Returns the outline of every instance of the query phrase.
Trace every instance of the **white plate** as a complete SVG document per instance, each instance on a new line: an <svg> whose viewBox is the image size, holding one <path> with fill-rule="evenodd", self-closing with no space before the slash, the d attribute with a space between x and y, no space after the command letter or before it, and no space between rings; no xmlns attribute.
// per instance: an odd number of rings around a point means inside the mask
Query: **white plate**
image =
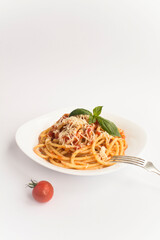
<svg viewBox="0 0 160 240"><path fill-rule="evenodd" d="M38 143L38 137L41 132L46 129L52 125L65 113L70 113L74 108L66 108L68 109L63 109L55 111L37 118L30 121L21 126L17 131L16 136L16 141L20 149L29 157L36 162L50 169L60 172L68 174L85 176L106 174L122 168L123 164L117 164L113 166L101 169L95 170L76 170L63 168L55 166L36 155L33 151L33 147ZM146 133L142 128L133 122L119 116L108 113L103 112L102 115L103 117L112 121L120 128L124 129L126 136L126 140L128 144L128 148L126 151L126 155L138 156L140 154L146 143L147 138Z"/></svg>

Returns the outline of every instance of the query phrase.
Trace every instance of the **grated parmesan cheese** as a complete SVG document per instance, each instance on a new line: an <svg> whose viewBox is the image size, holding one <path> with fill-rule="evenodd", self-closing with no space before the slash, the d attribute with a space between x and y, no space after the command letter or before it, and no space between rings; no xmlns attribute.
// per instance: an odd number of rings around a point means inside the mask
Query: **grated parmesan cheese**
<svg viewBox="0 0 160 240"><path fill-rule="evenodd" d="M106 154L106 147L102 146L100 152L100 156L102 159L102 160L106 161L108 158Z"/></svg>
<svg viewBox="0 0 160 240"><path fill-rule="evenodd" d="M79 147L82 147L82 145L88 145L94 140L95 136L94 129L94 125L92 124L91 126L88 122L89 116L85 115L73 116L69 117L65 115L57 121L56 124L53 125L53 133L56 134L58 133L58 139L60 144L65 145L69 145L67 144L74 145L79 145ZM88 134L87 130L90 129L89 133Z"/></svg>

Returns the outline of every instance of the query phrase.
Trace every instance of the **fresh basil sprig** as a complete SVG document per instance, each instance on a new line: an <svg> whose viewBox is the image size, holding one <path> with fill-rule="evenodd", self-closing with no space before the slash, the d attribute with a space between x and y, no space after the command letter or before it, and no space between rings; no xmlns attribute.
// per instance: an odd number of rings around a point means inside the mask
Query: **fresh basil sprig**
<svg viewBox="0 0 160 240"><path fill-rule="evenodd" d="M92 117L92 113L91 112L87 110L82 108L79 108L74 110L70 113L69 118L70 116L83 115L91 115Z"/></svg>
<svg viewBox="0 0 160 240"><path fill-rule="evenodd" d="M95 107L93 110L93 115L97 117L98 116L100 115L102 110L103 106L97 106L99 107Z"/></svg>
<svg viewBox="0 0 160 240"><path fill-rule="evenodd" d="M89 124L95 123L96 121L96 119L104 131L108 132L110 135L115 136L121 137L121 136L117 127L114 123L110 121L99 116L101 113L103 106L98 106L93 109L93 114L89 111L85 109L81 108L76 109L71 112L69 116L70 118L70 116L83 115L89 115Z"/></svg>
<svg viewBox="0 0 160 240"><path fill-rule="evenodd" d="M98 115L97 120L102 128L104 130L110 134L110 135L115 136L121 137L121 136L117 127L114 123L110 121L99 116Z"/></svg>

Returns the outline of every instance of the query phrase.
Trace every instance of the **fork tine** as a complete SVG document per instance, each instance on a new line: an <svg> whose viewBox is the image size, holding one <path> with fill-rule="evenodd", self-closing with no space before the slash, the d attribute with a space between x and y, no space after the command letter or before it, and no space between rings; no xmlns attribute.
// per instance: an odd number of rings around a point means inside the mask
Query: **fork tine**
<svg viewBox="0 0 160 240"><path fill-rule="evenodd" d="M120 156L117 155L115 156L114 156L111 158L117 159L121 159L129 161L131 160L134 161L138 161L142 163L145 163L145 160L141 158L129 156L118 155Z"/></svg>
<svg viewBox="0 0 160 240"><path fill-rule="evenodd" d="M138 162L144 164L145 162L146 161L140 158L129 156L113 156L112 159L116 160L116 159L120 160L133 161Z"/></svg>
<svg viewBox="0 0 160 240"><path fill-rule="evenodd" d="M146 160L136 157L132 156L120 155L114 155L113 158L117 158L130 159L131 158L135 160L139 160L144 162Z"/></svg>
<svg viewBox="0 0 160 240"><path fill-rule="evenodd" d="M143 167L145 162L145 160L138 158L130 156L113 156L111 159L111 161L113 161L125 163L132 164Z"/></svg>
<svg viewBox="0 0 160 240"><path fill-rule="evenodd" d="M125 158L130 160L137 161L144 163L145 163L145 160L137 157L129 156L125 156Z"/></svg>
<svg viewBox="0 0 160 240"><path fill-rule="evenodd" d="M117 162L123 163L132 164L138 166L143 167L143 164L135 161L121 160L116 159L118 160L112 160L112 158L110 161L115 162L119 163Z"/></svg>

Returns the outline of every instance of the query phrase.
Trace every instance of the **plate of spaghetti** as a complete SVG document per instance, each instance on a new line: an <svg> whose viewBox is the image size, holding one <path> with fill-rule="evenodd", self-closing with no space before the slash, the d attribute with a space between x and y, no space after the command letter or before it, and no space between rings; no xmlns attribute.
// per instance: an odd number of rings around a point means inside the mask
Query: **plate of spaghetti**
<svg viewBox="0 0 160 240"><path fill-rule="evenodd" d="M146 144L146 133L140 126L124 118L103 111L102 115L102 106L99 106L93 109L93 113L85 109L81 108L76 109L72 108L64 109L52 112L48 114L32 120L24 124L17 130L16 137L16 141L21 150L29 157L36 162L46 167L59 172L76 175L98 175L108 173L120 169L123 165L111 161L112 156L117 155L131 155L138 156Z"/></svg>

